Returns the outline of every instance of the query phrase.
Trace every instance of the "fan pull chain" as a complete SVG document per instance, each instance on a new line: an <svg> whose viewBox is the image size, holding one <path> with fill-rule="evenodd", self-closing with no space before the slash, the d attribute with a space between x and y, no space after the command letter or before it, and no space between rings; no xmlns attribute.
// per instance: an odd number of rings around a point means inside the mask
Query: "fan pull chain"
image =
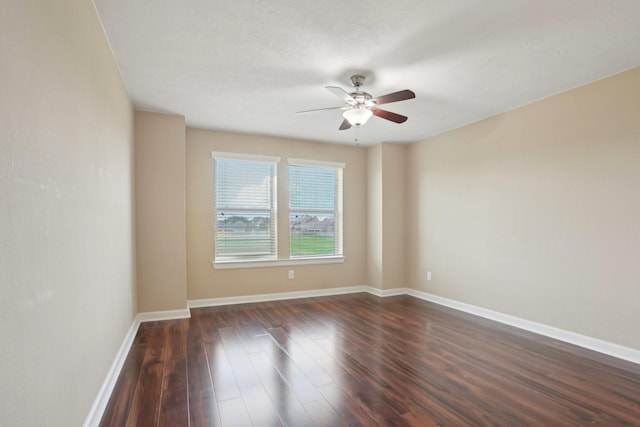
<svg viewBox="0 0 640 427"><path fill-rule="evenodd" d="M356 125L355 128L355 132L356 134L354 142L357 147L359 146L359 133L360 125Z"/></svg>

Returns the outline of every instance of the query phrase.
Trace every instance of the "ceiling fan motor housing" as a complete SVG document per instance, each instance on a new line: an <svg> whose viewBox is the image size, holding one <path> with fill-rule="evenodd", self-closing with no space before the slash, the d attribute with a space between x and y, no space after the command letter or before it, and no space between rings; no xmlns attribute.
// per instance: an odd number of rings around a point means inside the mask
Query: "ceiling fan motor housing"
<svg viewBox="0 0 640 427"><path fill-rule="evenodd" d="M350 93L351 96L355 102L356 103L350 102L355 106L365 105L368 106L376 104L374 103L376 102L372 101L372 97L369 93L361 91L357 92L354 92Z"/></svg>

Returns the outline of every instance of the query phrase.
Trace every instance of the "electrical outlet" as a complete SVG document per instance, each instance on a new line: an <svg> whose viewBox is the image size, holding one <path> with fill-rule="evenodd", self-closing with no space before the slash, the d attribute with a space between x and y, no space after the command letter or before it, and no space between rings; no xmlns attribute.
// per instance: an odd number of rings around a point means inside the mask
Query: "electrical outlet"
<svg viewBox="0 0 640 427"><path fill-rule="evenodd" d="M294 279L294 270L289 270L288 273L288 279Z"/></svg>
<svg viewBox="0 0 640 427"><path fill-rule="evenodd" d="M427 279L428 281L432 280L432 274L429 270L429 272L427 272Z"/></svg>

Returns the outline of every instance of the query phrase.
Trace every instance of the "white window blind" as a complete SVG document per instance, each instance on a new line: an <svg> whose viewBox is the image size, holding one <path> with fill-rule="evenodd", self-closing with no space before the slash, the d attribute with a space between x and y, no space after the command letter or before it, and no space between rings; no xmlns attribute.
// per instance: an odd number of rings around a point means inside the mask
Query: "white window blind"
<svg viewBox="0 0 640 427"><path fill-rule="evenodd" d="M215 203L216 213L215 236L215 253L217 262L229 259L266 257L277 257L276 232L276 170L278 158L254 157L224 153L213 153L215 161Z"/></svg>
<svg viewBox="0 0 640 427"><path fill-rule="evenodd" d="M288 173L289 179L290 257L317 257L342 255L343 244L342 239L342 188L343 164L328 163L290 159Z"/></svg>

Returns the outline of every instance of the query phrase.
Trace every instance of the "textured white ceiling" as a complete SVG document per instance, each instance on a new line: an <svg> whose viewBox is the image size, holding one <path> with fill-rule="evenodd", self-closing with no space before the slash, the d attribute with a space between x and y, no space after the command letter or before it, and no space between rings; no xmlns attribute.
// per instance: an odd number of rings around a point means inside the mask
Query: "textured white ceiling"
<svg viewBox="0 0 640 427"><path fill-rule="evenodd" d="M136 109L185 115L188 126L339 143L354 143L355 129L340 131L341 110L296 115L295 111L341 105L341 101L323 88L331 84L350 90L349 76L357 71L368 77L364 89L375 96L410 88L416 93L416 99L385 105L385 109L409 116L407 123L397 124L375 117L359 129L362 146L382 142L414 142L640 65L640 1L636 0L327 0L321 1L291 0L94 0Z"/></svg>

